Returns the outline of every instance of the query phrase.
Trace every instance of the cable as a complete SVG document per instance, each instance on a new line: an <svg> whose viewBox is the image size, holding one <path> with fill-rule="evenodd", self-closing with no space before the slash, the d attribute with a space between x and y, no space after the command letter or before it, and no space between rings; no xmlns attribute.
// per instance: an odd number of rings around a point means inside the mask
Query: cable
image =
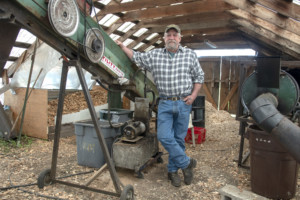
<svg viewBox="0 0 300 200"><path fill-rule="evenodd" d="M9 176L10 185L11 185L10 187L6 187L0 188L0 192L2 190L6 190L22 187L26 187L30 186L37 185L37 183L32 183L21 185L13 185L11 182L10 176L12 175L12 172ZM56 178L58 179L61 179L70 177L80 175L91 173L95 171L96 170L90 170L92 171L85 172L81 172L74 174L64 176L60 177Z"/></svg>
<svg viewBox="0 0 300 200"><path fill-rule="evenodd" d="M51 199L62 200L66 200L61 198L45 195L39 194L40 193L33 192L26 190L16 187L15 187L16 189L26 193L33 194L37 196ZM10 184L13 188L14 186L11 181L10 177L12 173L9 175L9 178ZM35 185L34 183L33 185Z"/></svg>

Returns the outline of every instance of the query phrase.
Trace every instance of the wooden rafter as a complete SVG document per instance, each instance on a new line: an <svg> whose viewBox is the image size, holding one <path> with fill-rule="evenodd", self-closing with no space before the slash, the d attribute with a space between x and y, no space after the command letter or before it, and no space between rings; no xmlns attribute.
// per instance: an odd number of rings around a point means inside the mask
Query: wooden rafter
<svg viewBox="0 0 300 200"><path fill-rule="evenodd" d="M284 52L289 55L296 59L299 59L300 55L300 54L297 53L288 48L286 42L283 40L275 42L273 42L277 39L278 39L276 35L269 32L266 32L266 35L265 32L266 31L260 31L259 29L255 29L253 26L253 29L245 27L239 27L238 29L247 34L255 38L260 40L263 43L265 43L281 51L281 54L275 56L280 56Z"/></svg>
<svg viewBox="0 0 300 200"><path fill-rule="evenodd" d="M115 13L131 11L138 10L145 8L154 8L160 6L168 6L171 4L177 3L180 2L184 3L185 2L191 2L191 0L179 0L181 1L175 0L158 0L154 1L150 0L140 0L136 1L128 2L117 5L100 6L103 7L99 13L99 15L111 14ZM217 0L213 0L215 1Z"/></svg>
<svg viewBox="0 0 300 200"><path fill-rule="evenodd" d="M234 22L261 35L265 37L273 40L274 42L279 44L293 51L298 54L300 54L300 48L298 39L299 39L297 35L297 38L295 34L287 33L287 31L281 30L276 29L266 22L262 23L255 23L259 21L257 19L251 23L248 21L240 19L235 19ZM292 37L296 40L291 40L288 36ZM256 24L257 25L252 24L254 23Z"/></svg>
<svg viewBox="0 0 300 200"><path fill-rule="evenodd" d="M228 11L232 14L243 19L247 20L248 23L250 23L254 24L271 32L281 37L291 41L293 43L300 45L300 36L285 29L279 27L275 25L261 19L252 15L245 11L238 9L236 10L234 10Z"/></svg>
<svg viewBox="0 0 300 200"><path fill-rule="evenodd" d="M234 7L222 1L218 3L209 1L210 2L204 1L196 1L189 3L185 3L181 5L167 6L155 8L150 8L145 10L133 11L125 13L122 19L125 22L129 21L133 21L137 19L142 20L147 19L151 19L161 17L166 17L170 16L183 15L187 13L192 14L210 12L221 12L226 10L233 9Z"/></svg>
<svg viewBox="0 0 300 200"><path fill-rule="evenodd" d="M224 1L245 11L261 19L278 26L289 31L294 33L300 35L300 23L290 18L284 17L281 16L283 15L278 15L278 13L258 4L255 4L251 3L247 0L224 0Z"/></svg>
<svg viewBox="0 0 300 200"><path fill-rule="evenodd" d="M300 20L300 6L296 4L292 3L292 1L274 0L256 0L256 3L264 6L281 14L282 15L298 20Z"/></svg>

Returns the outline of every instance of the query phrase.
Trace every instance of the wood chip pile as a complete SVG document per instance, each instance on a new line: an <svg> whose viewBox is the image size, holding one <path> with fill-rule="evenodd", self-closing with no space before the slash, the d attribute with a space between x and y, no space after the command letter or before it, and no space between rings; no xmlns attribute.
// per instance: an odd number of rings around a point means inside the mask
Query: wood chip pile
<svg viewBox="0 0 300 200"><path fill-rule="evenodd" d="M77 92L71 93L66 95L65 98L64 103L63 114L67 114L72 113L79 112L80 110L87 109L87 104L82 90ZM94 86L90 93L94 106L103 105L103 104L107 103L107 91L100 86ZM56 99L48 102L48 126L50 126L54 125L54 121L57 111L58 99Z"/></svg>

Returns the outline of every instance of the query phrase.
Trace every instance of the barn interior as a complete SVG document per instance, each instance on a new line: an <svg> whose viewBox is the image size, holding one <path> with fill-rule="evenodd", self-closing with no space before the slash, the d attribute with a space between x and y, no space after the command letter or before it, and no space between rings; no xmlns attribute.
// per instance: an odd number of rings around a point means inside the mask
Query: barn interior
<svg viewBox="0 0 300 200"><path fill-rule="evenodd" d="M199 97L201 105L195 105L193 116L194 126L205 128L205 119L208 112L203 109L204 104L211 104L214 109L231 114L237 123L235 133L238 138L236 152L238 168L247 168L244 163L249 156L256 165L256 169L268 169L259 157L254 157L254 149L251 154L244 146L252 136L261 131L269 133L285 151L282 159L288 160L288 164L282 164L284 170L290 172L279 183L279 188L287 178L287 189L275 190L273 185L269 190L264 187L264 181L252 175L261 176L262 170L255 170L253 162L251 167L250 195L261 195L265 198L288 198L299 198L299 185L298 164L300 159L298 113L300 50L300 2L295 0L161 0L154 1L146 0L36 0L29 1L18 0L5 0L0 3L0 69L2 80L0 94L4 96L1 107L1 135L6 141L16 137L19 143L19 135L54 141L52 155L51 170L47 169L39 177L39 188L49 187L45 178L50 178L51 182L60 183L90 191L88 186L66 183L55 178L57 154L60 138L74 135L75 129L90 126L80 124L85 120L92 120L89 124L94 124L101 148L106 161L106 165L116 192L108 192L97 189L97 192L118 197L133 193L130 187L123 187L118 180L118 175L113 166L117 164L121 167L132 169L137 172L137 176L144 176L140 164L138 170L132 165L133 161L127 161L122 157L111 159L96 121L101 115L101 111L115 109L134 110L134 120L148 124L155 121L145 114L150 109L155 111L156 89L149 72L140 72L113 41L122 41L126 46L136 51L145 52L164 47L163 36L166 26L170 24L178 24L182 33L181 45L199 52L199 61L205 73L205 79ZM57 27L60 15L56 13L56 4L76 5L63 11L58 11L78 18L76 31ZM161 160L161 155L156 140L150 140L151 147L136 150L142 152L140 162L144 163L155 154L154 161ZM201 50L235 50L253 49L255 54L251 56L223 55L215 51L212 56L200 56ZM89 44L87 39L88 29L97 28L97 33L101 44L97 53L89 52L93 44ZM79 96L63 100L62 95L74 94L80 90L86 105L74 104ZM222 191L217 194L226 199L234 198L239 192ZM130 85L120 85L116 79L123 75L131 81ZM259 97L258 101L268 100L268 103L253 108L250 104ZM289 120L281 126L276 122L277 118ZM74 105L68 113L63 113L63 106L66 111L67 105ZM56 100L50 117L49 110L52 100ZM128 148L121 146L114 151L125 152ZM138 131L132 123L127 130ZM267 97L260 97L262 93L272 94ZM197 118L197 112L201 112L200 123ZM144 135L151 138L150 132ZM275 97L275 103L269 100ZM188 199L197 199L188 195ZM190 148L196 148L194 143Z"/></svg>

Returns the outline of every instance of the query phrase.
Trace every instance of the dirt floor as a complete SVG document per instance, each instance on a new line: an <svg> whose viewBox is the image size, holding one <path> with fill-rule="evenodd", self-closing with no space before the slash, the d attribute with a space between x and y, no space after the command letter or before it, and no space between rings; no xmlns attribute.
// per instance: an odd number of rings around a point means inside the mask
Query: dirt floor
<svg viewBox="0 0 300 200"><path fill-rule="evenodd" d="M239 123L225 111L218 111L213 108L210 103L206 102L206 141L193 147L191 144L187 144L187 154L198 161L193 182L188 186L183 183L180 188L174 188L167 179L167 173L166 164L168 156L163 148L159 149L165 153L162 157L164 161L163 163L156 163L149 167L144 172L144 179L136 178L132 170L117 169L117 173L121 181L125 185L130 184L134 187L135 199L142 200L176 200L189 199L193 200L204 199L220 199L219 189L228 184L236 186L241 190L251 190L250 183L250 170L237 167L240 138L238 134L239 127ZM55 184L39 189L36 184L39 174L44 170L50 168L52 155L53 141L34 139L31 145L20 148L13 148L9 150L1 149L0 158L1 159L0 166L1 171L0 176L0 199L10 200L13 199L28 199L32 200L41 199L74 199L79 200L102 199L119 199L119 198L75 188L59 184ZM84 184L87 180L97 169L77 165L76 135L71 137L60 139L60 143L57 170L57 176L64 180L76 183ZM107 169L90 185L96 188L114 192L113 184ZM297 182L297 191L294 199L300 199L300 180L298 177ZM245 151L248 151L248 140L245 140ZM29 186L12 188L12 186L28 185ZM249 160L244 164L249 166ZM79 174L74 176L66 177L66 176ZM78 173L88 172L85 174ZM3 188L11 188L6 190Z"/></svg>

